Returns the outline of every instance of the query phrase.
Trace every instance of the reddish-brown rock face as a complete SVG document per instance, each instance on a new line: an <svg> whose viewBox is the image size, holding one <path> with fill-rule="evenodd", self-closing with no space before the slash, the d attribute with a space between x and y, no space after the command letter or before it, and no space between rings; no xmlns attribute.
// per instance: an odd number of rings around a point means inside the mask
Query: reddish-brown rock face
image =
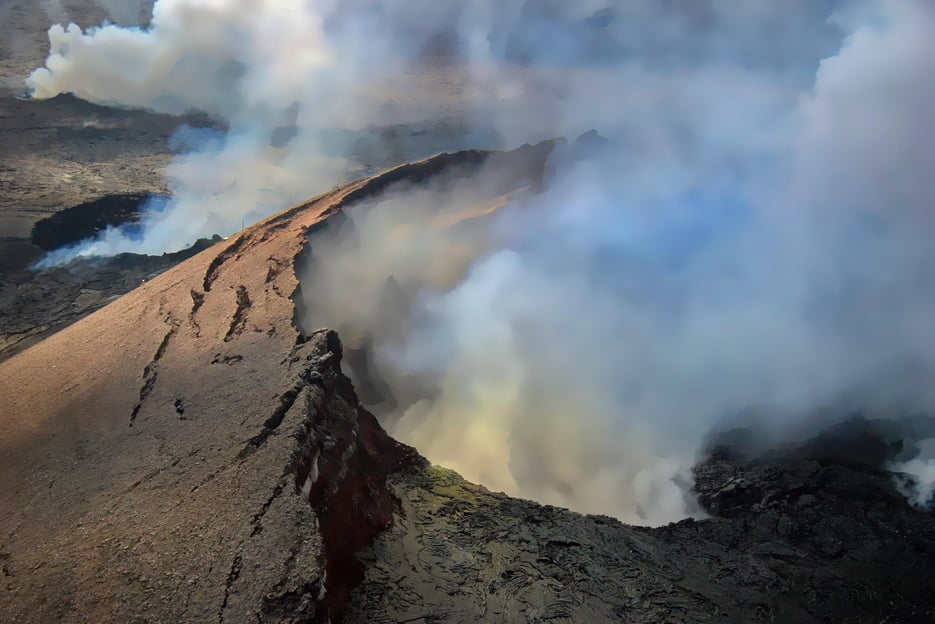
<svg viewBox="0 0 935 624"><path fill-rule="evenodd" d="M309 420L308 439L299 447L305 451L299 460L296 474L300 492L306 495L318 517L323 543L327 592L319 606L319 621L337 621L343 613L350 591L363 579L364 569L356 555L369 546L378 534L391 526L399 503L391 493L386 482L388 475L410 466L425 466L426 462L411 448L394 441L386 435L374 416L360 406L349 381L340 371L341 346L333 332L328 332L326 336L333 365L330 374L335 375L335 382L326 392L337 396L322 396L321 403L313 408L320 417ZM337 401L346 408L339 411L330 409Z"/></svg>

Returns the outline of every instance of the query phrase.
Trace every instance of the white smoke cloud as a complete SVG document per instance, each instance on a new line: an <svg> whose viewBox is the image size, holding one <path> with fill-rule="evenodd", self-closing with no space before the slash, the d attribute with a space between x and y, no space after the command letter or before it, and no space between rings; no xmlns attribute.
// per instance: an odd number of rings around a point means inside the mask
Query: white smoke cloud
<svg viewBox="0 0 935 624"><path fill-rule="evenodd" d="M894 463L889 467L893 471L908 476L908 482L897 480L898 484L903 492L915 506L922 508L930 508L933 503L933 495L935 495L935 439L927 439L918 442L918 452L913 458L903 462Z"/></svg>
<svg viewBox="0 0 935 624"><path fill-rule="evenodd" d="M256 4L247 0L204 1L196 0L160 0L154 4L150 26L145 30L108 25L83 32L77 25L54 26L49 30L50 54L45 67L36 70L27 81L37 98L43 99L67 92L92 102L142 107L165 113L181 113L197 110L228 120L242 114L262 117L285 109L301 95L305 80L329 60L320 17L300 0L277 0L256 11Z"/></svg>
<svg viewBox="0 0 935 624"><path fill-rule="evenodd" d="M789 41L774 34L775 11L758 2L740 11L724 2L712 0L706 10L660 11L639 3L591 1L583 3L513 0L493 4L427 0L394 3L282 0L261 3L250 0L159 0L145 29L107 25L84 32L75 25L51 27L49 59L26 81L37 99L69 92L92 102L145 108L165 113L206 112L233 134L225 160L247 173L257 168L293 182L277 188L283 199L262 209L266 214L321 191L369 167L387 166L445 149L505 146L562 133L576 134L598 125L604 128L639 125L639 116L679 94L652 93L664 81L644 65L692 63L696 50L718 56L740 55L775 64L771 54L751 53L765 46L786 50ZM169 232L167 224L194 221L198 236L233 233L251 214L222 179L212 189L186 187L185 180L216 179L206 158L181 157L191 171L180 175L178 165L170 176L171 195L179 201L154 221L163 225L152 235L145 229L142 238L111 231L93 244L75 248L71 254L172 251L193 243L192 226ZM821 21L795 20L800 48L810 49L829 39ZM259 175L239 175L235 193L260 194L270 181ZM619 15L607 25L590 17L608 5ZM620 65L621 74L599 70L602 54ZM121 23L139 6L122 2ZM813 4L797 1L797 10L809 17ZM727 80L739 73L725 64ZM752 28L760 39L739 35ZM630 81L645 87L623 88Z"/></svg>
<svg viewBox="0 0 935 624"><path fill-rule="evenodd" d="M58 263L76 255L109 255L123 252L158 253L186 247L199 237L230 234L241 227L357 175L367 166L385 166L459 145L482 143L468 125L465 109L467 70L433 65L412 66L413 58L434 32L409 32L444 12L430 4L402 12L399 27L385 32L376 14L356 16L343 3L288 0L259 3L248 0L158 0L146 29L107 25L83 31L76 25L54 26L49 30L50 54L45 67L36 70L27 81L34 97L42 99L69 92L94 103L144 108L172 115L201 110L227 129L227 139L204 150L182 153L166 174L173 200L163 213L149 216L141 237L115 228L97 239L51 257Z"/></svg>
<svg viewBox="0 0 935 624"><path fill-rule="evenodd" d="M112 227L97 239L50 258L60 261L75 255L109 255L122 252L159 253L181 249L201 237L229 233L305 198L340 179L335 161L318 137L310 136L291 148L278 145L272 139L277 128L294 121L299 103L328 115L323 94L307 91L322 87L317 79L331 62L330 51L323 38L322 17L299 0L264 3L261 7L245 0L210 2L191 0L161 0L153 6L152 19L147 30L106 25L83 32L76 25L50 28L50 55L45 67L35 71L27 81L35 98L48 98L67 91L95 103L140 107L166 113L205 112L229 129L226 137L201 149L183 152L168 169L167 176L173 199L166 211L145 217L142 237Z"/></svg>
<svg viewBox="0 0 935 624"><path fill-rule="evenodd" d="M858 409L888 417L932 409L935 397L928 380L935 371L935 351L923 338L935 301L925 281L935 256L925 241L930 228L928 167L935 158L925 139L934 131L929 84L931 11L923 5L904 3L859 24L838 53L817 64L812 84L801 85L741 68L690 68L659 73L640 66L613 70L646 92L602 90L622 113L623 120L603 119L623 140L605 156L562 172L533 204L508 210L475 252L477 258L452 290L420 289L405 340L387 339L373 361L391 389L406 392L407 382L423 392L402 400L390 430L434 459L496 489L590 512L608 513L632 522L656 524L691 515L690 469L705 433L724 419L759 416L781 436L782 424L816 416L826 423ZM381 280L413 281L406 265L422 266L444 259L444 251L406 248L407 263L392 262L376 244L389 225L368 226L365 220L346 257L329 248L323 268L306 281L306 290L334 301L331 288L346 283L348 263L372 273L370 293L379 300ZM608 78L605 74L576 73L576 87ZM395 219L399 212L384 204L365 213ZM358 320L381 340L381 324ZM346 308L382 311L374 302ZM494 242L503 230L512 232L509 243ZM393 202L421 203L409 195Z"/></svg>
<svg viewBox="0 0 935 624"><path fill-rule="evenodd" d="M360 167L468 145L495 146L598 128L611 142L582 163L556 159L557 174L543 194L451 228L432 221L441 206L462 215L497 197L487 171L465 183L415 190L397 189L378 203L353 209L354 234L311 242L320 260L303 280L311 322L339 328L358 362L358 385L394 434L441 462L497 490L652 525L694 514L689 469L707 432L723 420L756 415L780 435L795 419L835 417L855 408L883 416L932 411L935 349L927 338L935 307L931 247L934 144L935 8L922 0L886 2L698 2L682 6L602 0L471 3L419 0L403 3L204 0L158 0L148 30L52 28L50 61L29 80L37 98L72 91L89 100L173 112L201 109L223 122L227 133L183 153L169 171L174 200L165 211L150 215L140 241L114 230L79 253L173 249L203 235L224 234L333 184Z"/></svg>

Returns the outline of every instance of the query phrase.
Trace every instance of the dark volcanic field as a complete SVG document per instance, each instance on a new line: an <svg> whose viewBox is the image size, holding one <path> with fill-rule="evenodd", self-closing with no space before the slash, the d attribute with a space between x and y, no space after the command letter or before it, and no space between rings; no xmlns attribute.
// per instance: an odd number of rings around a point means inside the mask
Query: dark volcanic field
<svg viewBox="0 0 935 624"><path fill-rule="evenodd" d="M179 118L94 105L66 95L43 101L27 100L24 80L32 70L42 65L48 48L47 28L55 21L72 21L82 26L100 24L107 14L96 2L67 0L59 3L0 0L0 361L96 309L177 262L179 258L125 259L114 263L87 262L41 274L26 270L48 250L83 238L107 223L121 222L132 215L137 198L167 192L162 173L172 154L168 140L182 123L200 126L210 123L202 115ZM101 214L94 202L110 203L123 196L130 199L108 215ZM62 219L62 211L91 203L93 207L76 220ZM152 3L142 2L141 13L146 14Z"/></svg>
<svg viewBox="0 0 935 624"><path fill-rule="evenodd" d="M130 225L139 218L140 209L151 196L137 193L112 195L65 209L34 223L29 241L11 237L0 250L6 252L0 273L0 362L85 316L220 239L199 241L189 249L157 256L147 256L127 253L111 258L82 258L61 266L39 270L30 267L43 257L43 252L69 246L98 233L108 226Z"/></svg>
<svg viewBox="0 0 935 624"><path fill-rule="evenodd" d="M62 96L46 101L20 100L21 90L0 87L0 184L0 235L4 240L0 252L6 268L21 266L41 253L39 248L47 249L56 242L39 237L40 246L31 247L34 225L64 209L112 196L161 194L166 192L163 170L170 157L169 139L181 123L204 125L208 121L201 118L181 119L135 111L123 111L92 105L69 96Z"/></svg>

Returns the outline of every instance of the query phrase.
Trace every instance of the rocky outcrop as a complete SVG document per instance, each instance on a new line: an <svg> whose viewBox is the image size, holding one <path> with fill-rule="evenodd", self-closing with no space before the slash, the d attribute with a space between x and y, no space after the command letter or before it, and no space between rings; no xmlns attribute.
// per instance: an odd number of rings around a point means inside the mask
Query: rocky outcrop
<svg viewBox="0 0 935 624"><path fill-rule="evenodd" d="M487 491L442 468L400 473L390 479L402 503L393 527L364 555L368 563L365 580L353 596L349 622L740 622L931 622L935 616L935 514L911 508L873 455L849 452L884 442L883 431L864 421L852 421L800 445L752 458L737 444L717 444L696 470L698 492L713 517L700 521L688 520L658 529L631 527L606 517L585 516Z"/></svg>
<svg viewBox="0 0 935 624"><path fill-rule="evenodd" d="M166 459L151 464L148 456L117 457L89 438L68 441L76 456L62 458L74 474L49 475L48 500L27 477L12 485L41 508L63 507L56 516L42 519L43 531L24 524L37 520L28 499L6 500L2 544L4 574L0 605L5 621L219 621L339 621L350 588L362 577L362 566L353 556L391 523L396 503L385 483L388 473L422 463L416 452L387 438L374 417L363 411L340 367L341 345L335 333L321 330L297 347L286 366L293 380L257 434L243 442L235 453L233 439L221 455L193 440L192 448L162 440L158 453ZM209 425L206 413L187 407L185 421L164 410L160 417L181 429ZM79 491L83 500L59 500L60 480ZM101 465L129 462L126 472L116 476ZM132 449L131 443L115 449L117 455ZM150 425L146 435L162 436ZM45 457L46 466L62 461Z"/></svg>
<svg viewBox="0 0 935 624"><path fill-rule="evenodd" d="M386 484L387 476L406 468L425 468L426 462L414 450L393 440L386 435L374 416L361 407L350 381L341 372L342 345L333 331L322 331L312 338L312 344L323 342L327 351L320 347L304 358L309 362L298 375L297 387L306 384L306 411L317 416L306 420L302 429L294 435L299 443L291 465L296 475L296 490L309 501L316 514L322 536L325 583L317 610L317 621L338 621L342 617L351 589L363 579L363 565L356 555L370 545L376 536L391 526L398 503ZM334 410L334 401L340 401L342 409ZM297 356L302 363L302 345Z"/></svg>

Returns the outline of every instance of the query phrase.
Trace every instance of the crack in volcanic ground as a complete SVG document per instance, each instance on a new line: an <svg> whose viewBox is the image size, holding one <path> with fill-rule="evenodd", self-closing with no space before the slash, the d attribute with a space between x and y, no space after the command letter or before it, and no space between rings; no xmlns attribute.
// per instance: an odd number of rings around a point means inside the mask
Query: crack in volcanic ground
<svg viewBox="0 0 935 624"><path fill-rule="evenodd" d="M222 265L237 254L246 243L246 236L242 233L237 239L215 257L209 265L206 271L203 282L203 289L205 293L210 292L212 285L219 275L219 271Z"/></svg>
<svg viewBox="0 0 935 624"><path fill-rule="evenodd" d="M244 448L236 456L241 460L245 459L257 451L280 426L288 412L292 408L302 391L306 388L310 381L300 376L295 382L293 386L279 397L279 404L269 418L264 422L261 432L248 440Z"/></svg>
<svg viewBox="0 0 935 624"><path fill-rule="evenodd" d="M166 322L170 325L169 329L158 346L151 360L145 367L142 375L143 379L143 383L139 391L139 399L132 411L130 417L130 426L132 426L138 415L142 407L143 403L153 390L158 377L159 363L166 351L171 340L178 330L179 324L171 314L167 317Z"/></svg>
<svg viewBox="0 0 935 624"><path fill-rule="evenodd" d="M223 600L218 611L218 624L221 624L224 620L224 612L228 604L232 587L239 577L242 569L242 557L239 553L233 559L230 570L227 577L225 585Z"/></svg>
<svg viewBox="0 0 935 624"><path fill-rule="evenodd" d="M194 337L198 338L200 335L201 328L197 318L197 313L203 305L205 301L206 295L205 293L194 289L190 289L190 294L192 301L192 307L189 316L189 321L194 331Z"/></svg>
<svg viewBox="0 0 935 624"><path fill-rule="evenodd" d="M231 319L230 327L224 337L224 342L230 342L234 336L239 335L243 332L247 319L247 313L252 304L249 294L245 286L239 285L236 290L236 301L237 307Z"/></svg>

